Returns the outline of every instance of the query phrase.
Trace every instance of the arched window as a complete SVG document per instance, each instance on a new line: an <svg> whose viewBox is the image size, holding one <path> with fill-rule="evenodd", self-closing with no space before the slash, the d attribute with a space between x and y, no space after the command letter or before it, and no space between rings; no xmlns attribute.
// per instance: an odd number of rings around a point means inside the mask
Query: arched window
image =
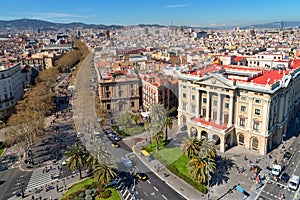
<svg viewBox="0 0 300 200"><path fill-rule="evenodd" d="M258 148L258 140L255 136L252 140L252 145L251 145L253 150L257 150Z"/></svg>
<svg viewBox="0 0 300 200"><path fill-rule="evenodd" d="M239 144L240 145L244 145L244 135L243 134L239 134L238 140Z"/></svg>

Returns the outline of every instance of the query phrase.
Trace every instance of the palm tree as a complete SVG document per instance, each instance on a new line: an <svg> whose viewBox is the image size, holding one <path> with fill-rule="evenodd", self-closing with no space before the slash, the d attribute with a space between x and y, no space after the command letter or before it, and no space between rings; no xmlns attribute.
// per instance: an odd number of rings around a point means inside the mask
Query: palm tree
<svg viewBox="0 0 300 200"><path fill-rule="evenodd" d="M200 153L203 155L209 156L211 158L215 158L216 154L216 148L214 142L211 140L209 140L205 138L200 140L201 144Z"/></svg>
<svg viewBox="0 0 300 200"><path fill-rule="evenodd" d="M140 114L133 114L135 115L131 115L131 117L132 123L136 125L140 123L141 122L141 118Z"/></svg>
<svg viewBox="0 0 300 200"><path fill-rule="evenodd" d="M161 131L157 132L157 133L153 135L153 139L156 143L156 150L158 153L159 148L159 144L160 142L163 138L163 133L164 132Z"/></svg>
<svg viewBox="0 0 300 200"><path fill-rule="evenodd" d="M148 119L144 122L144 129L149 132L150 137L150 141L149 141L151 145L152 141L151 138L152 138L150 130L151 121Z"/></svg>
<svg viewBox="0 0 300 200"><path fill-rule="evenodd" d="M167 143L168 139L168 128L171 129L172 129L173 125L173 122L171 118L170 117L166 117L165 124L165 140Z"/></svg>
<svg viewBox="0 0 300 200"><path fill-rule="evenodd" d="M196 137L194 138L186 138L182 146L182 149L183 153L187 153L188 157L191 158L198 155L198 151L199 152L201 147L201 143L199 139Z"/></svg>
<svg viewBox="0 0 300 200"><path fill-rule="evenodd" d="M95 181L99 183L103 186L107 187L109 182L116 177L117 173L117 168L115 164L108 158L106 158L94 166L94 175Z"/></svg>
<svg viewBox="0 0 300 200"><path fill-rule="evenodd" d="M215 160L214 159L207 156L201 157L203 156L194 156L189 162L187 165L189 172L192 178L193 178L201 183L206 183L208 180L208 174L210 173L214 173L216 168Z"/></svg>
<svg viewBox="0 0 300 200"><path fill-rule="evenodd" d="M82 179L82 168L85 166L86 162L87 153L86 150L83 145L81 145L77 143L76 143L72 146L68 146L68 150L66 151L66 155L70 156L70 158L68 162L67 163L67 169L69 169L71 171L75 170L76 168L79 172L79 178Z"/></svg>
<svg viewBox="0 0 300 200"><path fill-rule="evenodd" d="M96 140L92 142L92 143L88 148L88 152L89 152L88 156L86 158L86 164L88 168L88 169L92 169L98 162L104 160L108 158L111 158L111 154L105 149L104 143L100 140Z"/></svg>
<svg viewBox="0 0 300 200"><path fill-rule="evenodd" d="M166 118L167 113L163 105L158 103L159 104L154 104L152 105L150 114L151 122L153 122L164 123Z"/></svg>

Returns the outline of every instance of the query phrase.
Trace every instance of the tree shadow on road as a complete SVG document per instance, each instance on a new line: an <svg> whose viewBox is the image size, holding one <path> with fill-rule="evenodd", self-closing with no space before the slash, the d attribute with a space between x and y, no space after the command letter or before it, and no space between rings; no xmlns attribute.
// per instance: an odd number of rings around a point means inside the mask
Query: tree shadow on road
<svg viewBox="0 0 300 200"><path fill-rule="evenodd" d="M229 179L230 171L233 167L235 164L233 160L225 157L221 157L217 164L216 172L215 173L212 177L211 184L211 186L216 186L221 185L227 183Z"/></svg>

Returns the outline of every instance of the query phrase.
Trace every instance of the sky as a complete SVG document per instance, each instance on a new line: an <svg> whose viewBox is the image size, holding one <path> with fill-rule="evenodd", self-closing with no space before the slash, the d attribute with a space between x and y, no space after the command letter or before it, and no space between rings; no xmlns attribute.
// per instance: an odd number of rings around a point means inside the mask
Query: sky
<svg viewBox="0 0 300 200"><path fill-rule="evenodd" d="M8 20L26 18L43 20L53 22L67 23L74 22L81 22L89 24L102 24L109 25L113 24L120 25L127 25L148 24L202 26L212 27L225 26L237 26L257 24L279 21L300 21L300 16L299 12L300 4L300 0L213 0L215 1L207 0L0 0L0 20Z"/></svg>

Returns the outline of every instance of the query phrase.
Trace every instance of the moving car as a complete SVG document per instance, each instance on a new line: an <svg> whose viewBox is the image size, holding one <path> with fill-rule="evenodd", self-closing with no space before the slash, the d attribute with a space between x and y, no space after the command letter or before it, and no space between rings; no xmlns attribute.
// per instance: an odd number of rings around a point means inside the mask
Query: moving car
<svg viewBox="0 0 300 200"><path fill-rule="evenodd" d="M140 180L145 181L149 178L148 177L145 173L136 173L136 178Z"/></svg>
<svg viewBox="0 0 300 200"><path fill-rule="evenodd" d="M116 148L120 148L120 144L116 143L112 143L112 147Z"/></svg>
<svg viewBox="0 0 300 200"><path fill-rule="evenodd" d="M118 135L112 135L114 136L110 136L109 139L111 139L113 141L119 141L123 138Z"/></svg>

